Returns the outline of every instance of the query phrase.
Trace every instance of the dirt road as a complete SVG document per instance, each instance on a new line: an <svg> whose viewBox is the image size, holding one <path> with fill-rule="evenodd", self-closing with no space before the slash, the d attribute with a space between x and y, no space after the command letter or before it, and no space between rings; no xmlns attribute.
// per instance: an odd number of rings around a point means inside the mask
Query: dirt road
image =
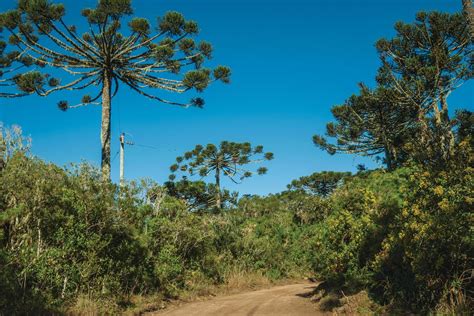
<svg viewBox="0 0 474 316"><path fill-rule="evenodd" d="M158 316L162 315L173 316L222 316L233 315L237 316L244 315L248 316L269 315L293 315L297 316L316 315L323 315L308 298L305 298L315 286L314 282L297 284L273 287L273 288L249 292L227 296L217 297L208 301L188 303L181 306L171 307L163 311L151 314Z"/></svg>

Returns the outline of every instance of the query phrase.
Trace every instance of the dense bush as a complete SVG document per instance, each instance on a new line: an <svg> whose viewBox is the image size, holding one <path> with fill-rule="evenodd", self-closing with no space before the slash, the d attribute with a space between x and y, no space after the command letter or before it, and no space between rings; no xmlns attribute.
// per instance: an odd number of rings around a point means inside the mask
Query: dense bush
<svg viewBox="0 0 474 316"><path fill-rule="evenodd" d="M443 313L464 313L472 309L472 275L474 244L472 237L473 169L473 155L470 138L461 139L449 164L443 168L416 164L389 172L385 170L362 171L352 176L346 175L325 194L291 187L282 193L265 196L244 196L234 205L230 202L222 212L213 212L213 204L200 203L198 209L190 205L194 189L203 194L202 184L198 183L190 190L171 191L151 181L130 182L121 187L103 182L98 171L85 163L65 169L28 156L19 133L12 133L8 144L3 142L0 173L0 311L5 314L40 313L68 310L84 297L106 307L106 312L117 312L136 295L160 294L173 298L186 291L197 291L228 282L235 274L258 275L270 280L306 275L312 268L315 275L334 291L341 288L346 294L366 288L372 298L382 304L415 312L426 313L436 310ZM327 179L317 176L317 186Z"/></svg>
<svg viewBox="0 0 474 316"><path fill-rule="evenodd" d="M473 285L472 281L474 244L472 237L473 170L472 165L474 155L468 141L463 141L458 147L449 164L440 169L419 165L398 169L392 172L378 171L367 172L354 177L330 197L330 209L324 219L316 225L311 241L313 249L312 263L315 273L329 284L347 290L369 289L372 297L382 304L389 304L393 307L424 313L435 310L451 313L465 313L472 308Z"/></svg>
<svg viewBox="0 0 474 316"><path fill-rule="evenodd" d="M112 293L119 296L134 292L140 287L146 274L146 267L141 264L145 251L127 227L119 219L115 205L114 194L115 186L102 184L98 173L86 166L70 171L66 171L36 159L30 159L19 153L10 160L0 175L0 203L2 214L2 228L1 243L8 259L7 266L15 267L15 274L22 290L30 291L36 296L41 296L47 308L56 308L79 293L101 296ZM29 296L16 294L18 299L7 303L19 304L15 308L37 308L28 302Z"/></svg>
<svg viewBox="0 0 474 316"><path fill-rule="evenodd" d="M167 195L166 190L148 181L128 184L122 188L102 182L99 171L85 164L66 170L34 158L29 158L20 151L12 155L0 173L0 298L0 310L5 313L35 313L43 311L62 311L73 305L80 296L106 304L110 310L116 310L134 294L162 293L174 297L184 290L192 290L201 286L225 283L234 270L246 273L258 273L272 279L299 275L308 270L308 266L301 263L305 254L300 249L298 241L303 230L279 199L254 197L245 200L259 210L265 210L265 204L274 203L279 206L261 212L257 217L247 216L249 209L243 206L220 214L209 212L198 213L190 211L185 201Z"/></svg>
<svg viewBox="0 0 474 316"><path fill-rule="evenodd" d="M437 307L444 312L457 313L468 313L469 309L474 307L472 299L474 288L472 277L474 262L474 242L472 232L474 226L473 215L474 169L472 168L474 156L468 142L462 142L446 169L436 170L420 167L414 170L405 189L411 193L407 195L402 211L397 213L393 221L389 226L390 234L383 242L383 249L378 255L373 265L376 273L373 285L376 293L382 296L384 303L394 300L414 310L426 312Z"/></svg>
<svg viewBox="0 0 474 316"><path fill-rule="evenodd" d="M337 286L346 285L353 287L360 287L365 285L369 282L370 274L367 264L381 248L381 242L387 234L386 225L397 211L401 209L403 196L398 189L406 180L408 170L401 169L393 173L387 173L381 170L372 172L367 175L360 175L354 178L339 189L330 197L331 210L328 212L328 216L316 226L313 241L314 249L312 259L314 269L316 273L327 281Z"/></svg>

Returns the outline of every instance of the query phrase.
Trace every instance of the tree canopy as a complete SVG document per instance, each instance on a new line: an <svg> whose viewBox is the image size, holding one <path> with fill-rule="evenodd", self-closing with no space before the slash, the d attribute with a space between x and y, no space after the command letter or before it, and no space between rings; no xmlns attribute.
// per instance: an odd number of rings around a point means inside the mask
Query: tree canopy
<svg viewBox="0 0 474 316"><path fill-rule="evenodd" d="M395 90L381 87L371 90L361 83L359 95L353 95L342 105L334 106L331 110L336 122L329 122L326 127L326 137L320 135L313 136L313 143L331 154L342 153L358 154L364 156L374 156L386 164L389 169L393 169L398 163L402 162L405 156L403 147L409 135L413 130L413 125L416 119L416 115L410 105L403 102ZM336 138L336 143L328 142L327 137Z"/></svg>
<svg viewBox="0 0 474 316"><path fill-rule="evenodd" d="M20 97L32 94L47 96L54 92L64 90L84 92L82 98L77 102L71 103L67 100L59 101L58 106L62 110L93 104L102 105L102 126L101 130L102 152L102 169L105 180L110 177L111 99L118 94L119 86L125 86L150 99L164 103L186 107L193 106L202 107L205 101L199 97L194 97L188 102L179 102L166 99L156 94L153 90L158 90L181 94L192 89L201 92L212 82L218 80L228 83L230 79L230 68L218 65L215 69L203 68L203 62L212 57L212 45L206 41L197 42L194 38L199 32L197 22L186 19L179 12L168 12L153 23L142 17L130 17L133 13L131 0L99 0L96 8L86 8L81 11L85 21L79 26L68 24L66 20L66 7L62 4L44 0L19 0L17 8L0 14L0 29L8 36L8 45L5 41L0 41L0 68L6 68L0 76L0 83L5 89L0 93L0 97Z"/></svg>
<svg viewBox="0 0 474 316"><path fill-rule="evenodd" d="M209 183L202 181L191 181L187 179L183 179L179 181L168 181L163 184L169 195L179 199L184 200L191 211L204 212L213 208L216 204L216 192L217 190L215 184ZM235 205L237 202L238 192L233 192L223 189L221 192L221 205Z"/></svg>
<svg viewBox="0 0 474 316"><path fill-rule="evenodd" d="M419 12L414 23L397 22L395 26L396 35L391 39L381 39L376 44L381 64L376 77L377 86L372 90L361 83L359 94L351 96L343 105L333 106L332 111L336 121L327 124L325 137L317 134L313 138L314 143L331 154L338 153L352 153L381 158L390 170L410 158L431 163L445 162L451 156L454 143L454 135L452 130L455 122L449 118L448 97L456 89L473 76L472 59L473 46L469 32L469 25L465 15L459 13L451 14L436 12ZM334 138L334 142L328 141L327 137Z"/></svg>
<svg viewBox="0 0 474 316"><path fill-rule="evenodd" d="M316 172L308 176L304 176L294 180L286 187L292 191L302 191L311 194L318 195L324 197L328 196L339 186L343 183L345 179L351 176L351 172L344 172L325 171L321 172Z"/></svg>
<svg viewBox="0 0 474 316"><path fill-rule="evenodd" d="M407 103L413 107L417 114L416 123L418 130L412 139L413 146L417 148L425 148L424 159L432 158L446 161L453 149L454 139L452 131L452 123L449 116L448 98L450 94L473 76L472 58L473 44L469 30L469 19L461 13L452 14L436 12L419 12L416 16L415 22L410 24L399 22L395 25L396 34L394 38L379 40L376 45L382 65L379 70L376 81L382 86L395 89Z"/></svg>
<svg viewBox="0 0 474 316"><path fill-rule="evenodd" d="M202 178L212 174L215 176L216 194L216 204L217 208L221 208L222 200L221 202L220 180L221 174L228 178L235 183L238 183L246 178L248 178L255 174L262 175L267 172L267 168L260 167L253 171L248 165L254 164L273 159L273 153L263 151L263 146L259 145L254 147L249 143L239 143L224 141L217 147L213 144L209 144L205 146L198 145L191 151L184 153L184 155L176 158L176 163L169 168L174 173L170 175L170 180L174 180L176 171L193 176L198 175Z"/></svg>

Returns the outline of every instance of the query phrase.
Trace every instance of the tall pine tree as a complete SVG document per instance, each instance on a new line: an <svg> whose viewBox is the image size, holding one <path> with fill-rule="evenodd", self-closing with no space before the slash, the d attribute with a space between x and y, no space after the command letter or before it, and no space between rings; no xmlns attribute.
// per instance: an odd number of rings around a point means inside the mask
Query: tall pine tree
<svg viewBox="0 0 474 316"><path fill-rule="evenodd" d="M168 100L155 94L152 90L159 90L180 94L192 89L201 92L212 82L218 80L229 83L230 69L220 65L213 70L202 67L205 60L211 58L212 46L206 42L197 42L193 39L198 33L198 26L196 22L187 20L178 12L169 12L157 19L157 25L153 27L146 18L132 17L133 12L130 0L99 0L96 7L82 10L82 14L85 19L84 24L77 26L68 24L65 18L66 10L63 4L55 4L48 0L19 0L17 8L0 14L0 25L10 44L0 43L1 68L8 67L9 74L5 74L0 78L2 86L10 87L11 91L1 92L0 97L17 97L33 94L47 96L54 92L65 90L92 92L92 96L85 92L79 103L71 105L66 101L60 101L58 107L63 110L93 104L102 105L101 141L102 147L101 163L104 180L110 179L110 153L112 100L117 94L120 86L125 86L148 98L164 103L186 107L193 106L202 107L204 102L201 98L193 98L188 102L182 103ZM52 74L58 75L62 71L59 78L54 78ZM186 66L194 69L185 71ZM36 66L28 71L28 66ZM88 29L81 33L80 29Z"/></svg>

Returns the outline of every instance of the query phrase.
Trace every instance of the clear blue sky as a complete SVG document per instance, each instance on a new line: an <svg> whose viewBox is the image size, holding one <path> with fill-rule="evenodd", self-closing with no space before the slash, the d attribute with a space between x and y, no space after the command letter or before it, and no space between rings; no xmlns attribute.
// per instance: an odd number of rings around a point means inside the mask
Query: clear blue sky
<svg viewBox="0 0 474 316"><path fill-rule="evenodd" d="M274 152L275 160L267 164L269 171L265 176L252 178L237 186L225 181L225 187L245 193L263 194L281 191L293 178L324 170L353 171L359 162L375 168L375 162L355 156L345 155L330 156L313 146L312 135L324 132L326 122L331 120L330 107L340 103L357 91L357 82L365 82L371 85L379 64L374 47L376 39L393 36L393 24L398 20L413 21L416 12L423 10L456 11L461 9L461 0L343 0L339 1L325 0L133 0L134 14L151 20L169 10L181 11L187 18L198 21L201 31L200 38L210 41L215 46L214 59L210 64L227 64L233 69L231 85L215 84L203 93L206 103L205 109L183 109L151 101L123 88L113 102L113 157L118 149L120 131L128 132L135 143L155 147L130 146L126 147L126 178L131 179L149 177L161 183L166 180L175 157L199 144L215 143L226 140L264 145L266 150ZM56 104L65 95L59 94L44 98L32 96L21 99L0 99L0 118L6 125L19 124L33 140L33 154L60 165L86 160L98 166L100 159L100 107L74 109L64 113L57 109ZM473 86L471 82L457 91L450 97L451 108L468 108L474 99ZM65 1L69 21L76 23L82 19L79 14L81 8L94 6L97 0ZM10 0L0 2L0 10L11 9L16 1ZM113 162L113 180L118 178L118 156Z"/></svg>

